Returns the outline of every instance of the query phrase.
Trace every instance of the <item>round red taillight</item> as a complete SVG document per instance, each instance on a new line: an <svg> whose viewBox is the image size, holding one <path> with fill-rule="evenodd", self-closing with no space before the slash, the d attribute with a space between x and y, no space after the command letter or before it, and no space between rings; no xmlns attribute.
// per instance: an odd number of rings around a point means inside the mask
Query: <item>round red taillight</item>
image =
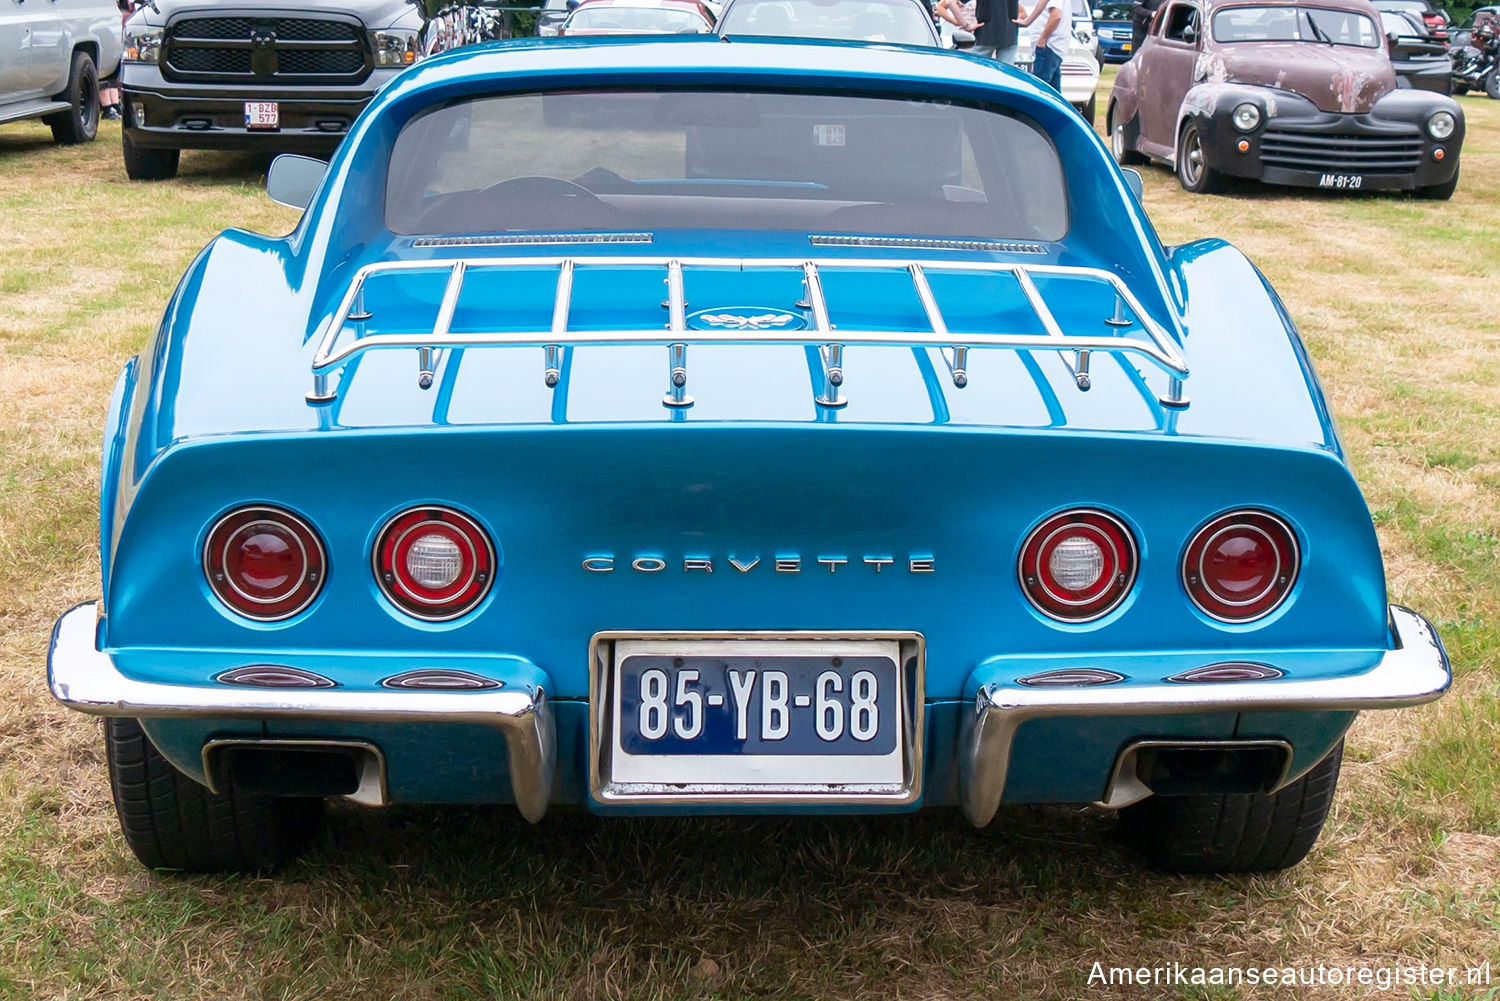
<svg viewBox="0 0 1500 1001"><path fill-rule="evenodd" d="M1182 580L1190 599L1206 614L1221 621L1240 622L1262 617L1280 605L1295 584L1300 560L1296 537L1286 522L1264 511L1242 510L1219 515L1193 534L1183 555Z"/></svg>
<svg viewBox="0 0 1500 1001"><path fill-rule="evenodd" d="M450 508L424 507L405 511L389 521L380 531L373 554L375 577L383 593L405 613L424 620L441 621L456 618L469 612L484 598L494 578L496 558L494 548L484 530L471 518Z"/></svg>
<svg viewBox="0 0 1500 1001"><path fill-rule="evenodd" d="M1081 622L1099 618L1116 608L1129 592L1137 573L1137 549L1131 533L1120 519L1099 510L1079 509L1051 516L1029 534L1023 546L1019 566L1021 586L1028 598L1041 612L1063 621Z"/></svg>
<svg viewBox="0 0 1500 1001"><path fill-rule="evenodd" d="M321 590L326 574L326 554L321 541L306 521L283 509L268 507L247 507L224 516L209 531L203 554L204 571L213 593L234 612L256 620L273 621L291 617L306 608Z"/></svg>

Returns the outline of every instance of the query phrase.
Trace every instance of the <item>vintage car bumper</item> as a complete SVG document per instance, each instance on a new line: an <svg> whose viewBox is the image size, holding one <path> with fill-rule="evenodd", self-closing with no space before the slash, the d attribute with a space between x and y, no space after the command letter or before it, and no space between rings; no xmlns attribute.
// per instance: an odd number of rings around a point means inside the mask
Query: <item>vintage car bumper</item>
<svg viewBox="0 0 1500 1001"><path fill-rule="evenodd" d="M167 80L155 67L132 64L122 76L125 136L134 146L147 148L240 149L331 154L358 115L399 68L376 68L357 85L311 87L187 84ZM278 104L280 126L274 129L246 129L244 103L248 101L272 101Z"/></svg>
<svg viewBox="0 0 1500 1001"><path fill-rule="evenodd" d="M1010 661L979 666L968 678L966 702L929 702L926 707L927 753L911 806L952 802L952 788L974 824L988 823L1002 799L1036 800L1067 789L1091 791L1060 798L1123 806L1149 793L1127 773L1132 749L1143 743L1222 747L1276 744L1288 752L1274 784L1290 782L1323 756L1358 710L1414 705L1437 698L1451 682L1447 659L1434 629L1418 614L1393 605L1389 613L1393 647L1368 670L1300 680L1195 684L1140 682L1096 688L1036 688L1018 684ZM581 758L575 751L588 724L583 702L548 700L546 674L527 662L514 658L506 687L491 691L447 692L376 689L269 689L153 682L129 676L96 646L97 607L91 603L71 610L57 622L49 655L49 683L55 699L81 712L184 725L189 735L175 758L191 774L212 784L211 774L192 767L220 737L252 721L266 725L264 740L287 740L286 725L298 739L362 740L379 749L381 789L359 801L384 803L385 764L421 779L430 795L445 781L434 761L451 759L451 727L482 726L502 737L511 797L527 819L538 820L553 801L579 801ZM1052 748L1044 775L1029 774L1006 796L1012 760L1028 758L1027 750L1012 752L1023 724L1064 723L1078 761L1059 763ZM467 784L455 795L431 795L434 801L489 798ZM634 804L608 804L592 795L592 808L632 813ZM465 756L485 753L472 744ZM1083 734L1099 747L1084 747Z"/></svg>
<svg viewBox="0 0 1500 1001"><path fill-rule="evenodd" d="M1208 165L1226 174L1276 184L1347 190L1413 190L1447 183L1457 169L1464 133L1463 112L1456 102L1427 92L1405 89L1386 94L1365 114L1323 112L1302 96L1255 87L1224 85L1205 93L1190 93L1191 110L1201 127ZM1262 110L1261 124L1247 134L1231 123L1234 109L1248 102ZM1428 121L1438 111L1447 111L1457 122L1453 133L1440 141L1428 132Z"/></svg>

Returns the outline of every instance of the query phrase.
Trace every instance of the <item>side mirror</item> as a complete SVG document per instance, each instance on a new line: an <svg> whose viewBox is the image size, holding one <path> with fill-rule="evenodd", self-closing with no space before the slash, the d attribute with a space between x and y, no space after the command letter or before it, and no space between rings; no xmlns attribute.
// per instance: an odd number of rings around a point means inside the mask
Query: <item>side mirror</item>
<svg viewBox="0 0 1500 1001"><path fill-rule="evenodd" d="M1092 16L1094 20L1102 20L1104 15L1102 10L1098 8L1092 9Z"/></svg>
<svg viewBox="0 0 1500 1001"><path fill-rule="evenodd" d="M322 160L294 154L281 154L274 159L269 169L267 179L267 194L275 202L294 208L305 209L326 173L328 164Z"/></svg>
<svg viewBox="0 0 1500 1001"><path fill-rule="evenodd" d="M1125 179L1127 186L1132 192L1138 202L1143 201L1143 181L1142 176L1139 171L1133 168L1122 168L1122 173Z"/></svg>
<svg viewBox="0 0 1500 1001"><path fill-rule="evenodd" d="M1195 26L1189 24L1183 28L1181 35L1182 41L1189 44L1195 44L1198 38L1198 33Z"/></svg>

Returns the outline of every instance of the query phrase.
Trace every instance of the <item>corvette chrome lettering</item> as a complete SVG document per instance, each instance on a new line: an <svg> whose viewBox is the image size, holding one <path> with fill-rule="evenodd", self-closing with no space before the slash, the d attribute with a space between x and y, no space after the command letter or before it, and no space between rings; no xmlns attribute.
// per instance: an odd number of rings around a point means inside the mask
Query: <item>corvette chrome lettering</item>
<svg viewBox="0 0 1500 1001"><path fill-rule="evenodd" d="M749 559L735 555L720 558L703 555L685 556L679 561L656 555L639 555L631 557L616 557L610 553L584 557L579 566L588 573L605 574L626 568L642 574L655 574L678 569L683 573L713 574L726 564L738 575L750 574L766 563L765 570L780 574L798 574L815 564L829 574L847 574L852 568L862 566L877 574L904 563L908 574L936 573L935 557L928 555L911 555L900 561L895 556L871 555L855 558L849 556L826 554L808 558L793 554L778 555L766 561L760 555Z"/></svg>

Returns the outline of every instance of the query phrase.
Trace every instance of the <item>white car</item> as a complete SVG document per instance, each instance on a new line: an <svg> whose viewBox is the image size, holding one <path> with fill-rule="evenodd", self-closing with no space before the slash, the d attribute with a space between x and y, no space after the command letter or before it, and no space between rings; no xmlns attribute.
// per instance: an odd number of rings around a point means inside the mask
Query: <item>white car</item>
<svg viewBox="0 0 1500 1001"><path fill-rule="evenodd" d="M1086 0L1072 0L1073 18L1073 36L1069 51L1061 66L1061 93L1088 121L1093 122L1096 110L1095 94L1100 74L1100 65L1096 56L1098 42L1088 5ZM1034 57L1035 40L1040 31L1040 22L1020 28L1019 43L1019 66L1029 71Z"/></svg>
<svg viewBox="0 0 1500 1001"><path fill-rule="evenodd" d="M54 0L25 4L19 0L9 0L0 11L0 123L40 117L51 127L55 141L63 144L94 140L100 115L99 78L115 73L122 55L121 15L116 3L99 0Z"/></svg>

